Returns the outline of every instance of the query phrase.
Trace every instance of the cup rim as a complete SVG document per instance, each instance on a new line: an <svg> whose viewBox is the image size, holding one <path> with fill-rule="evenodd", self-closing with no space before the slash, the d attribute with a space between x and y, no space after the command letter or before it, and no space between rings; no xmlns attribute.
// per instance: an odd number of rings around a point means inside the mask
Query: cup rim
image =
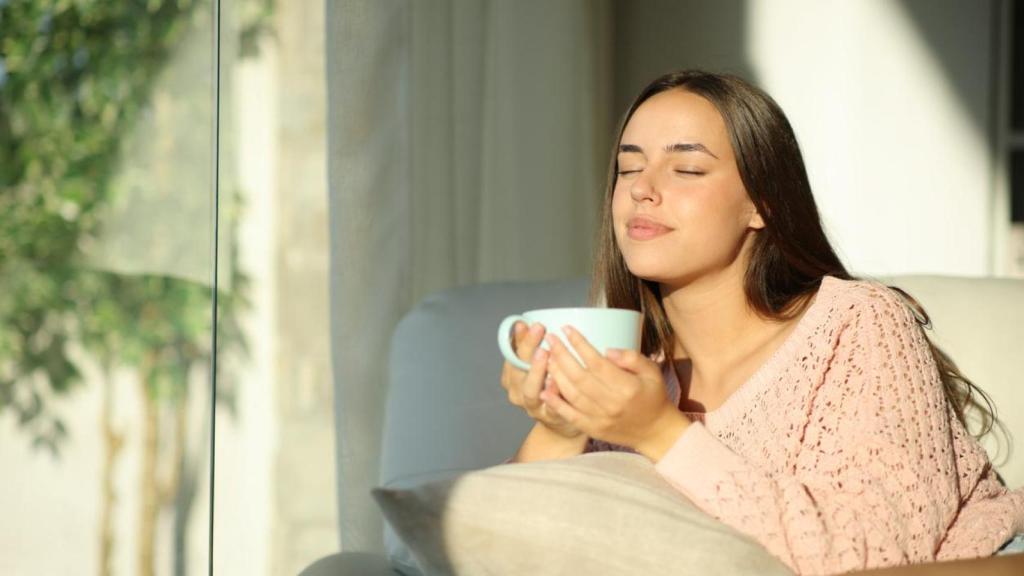
<svg viewBox="0 0 1024 576"><path fill-rule="evenodd" d="M599 310L604 312L619 313L628 313L641 315L641 312L636 310L614 307L584 307L557 307L533 309L523 312L522 315L526 316L533 313L555 313L559 312L588 311Z"/></svg>

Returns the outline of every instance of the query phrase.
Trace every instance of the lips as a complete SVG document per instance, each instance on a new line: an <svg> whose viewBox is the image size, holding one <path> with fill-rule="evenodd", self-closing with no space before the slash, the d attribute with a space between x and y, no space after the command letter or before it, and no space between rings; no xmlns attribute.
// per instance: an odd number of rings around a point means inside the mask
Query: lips
<svg viewBox="0 0 1024 576"><path fill-rule="evenodd" d="M634 216L628 220L627 227L659 228L671 229L668 226L650 218L641 216Z"/></svg>
<svg viewBox="0 0 1024 576"><path fill-rule="evenodd" d="M662 235L671 231L672 228L654 220L644 217L633 217L628 220L627 225L627 233L630 238L639 239L647 239Z"/></svg>

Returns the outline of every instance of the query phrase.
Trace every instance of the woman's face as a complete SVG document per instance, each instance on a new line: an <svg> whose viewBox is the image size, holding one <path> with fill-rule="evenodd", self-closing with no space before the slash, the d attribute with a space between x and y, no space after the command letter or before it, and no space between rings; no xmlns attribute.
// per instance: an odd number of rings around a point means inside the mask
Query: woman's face
<svg viewBox="0 0 1024 576"><path fill-rule="evenodd" d="M724 121L714 105L702 97L679 88L653 95L637 109L626 125L618 149L618 171L613 192L612 209L615 238L630 271L639 278L670 284L682 284L706 274L722 270L732 265L746 265L739 257L745 256L751 231L764 226L742 183ZM658 224L645 227L640 218L646 218Z"/></svg>

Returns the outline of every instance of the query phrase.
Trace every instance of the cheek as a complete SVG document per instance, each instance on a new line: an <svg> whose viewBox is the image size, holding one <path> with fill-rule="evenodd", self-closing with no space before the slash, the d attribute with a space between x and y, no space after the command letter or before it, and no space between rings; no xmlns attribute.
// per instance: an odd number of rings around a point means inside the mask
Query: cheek
<svg viewBox="0 0 1024 576"><path fill-rule="evenodd" d="M612 193L612 201L611 203L613 223L617 225L624 222L630 216L631 204L631 199L624 187L616 187Z"/></svg>
<svg viewBox="0 0 1024 576"><path fill-rule="evenodd" d="M625 223L628 218L632 216L633 207L631 199L628 193L623 189L616 188L613 192L611 203L611 215L613 236L616 244L621 247L624 240L625 232Z"/></svg>
<svg viewBox="0 0 1024 576"><path fill-rule="evenodd" d="M677 212L685 212L689 218L713 225L717 228L721 227L732 228L739 219L744 206L741 198L729 189L719 186L711 186L695 190L687 198L687 202L677 205Z"/></svg>

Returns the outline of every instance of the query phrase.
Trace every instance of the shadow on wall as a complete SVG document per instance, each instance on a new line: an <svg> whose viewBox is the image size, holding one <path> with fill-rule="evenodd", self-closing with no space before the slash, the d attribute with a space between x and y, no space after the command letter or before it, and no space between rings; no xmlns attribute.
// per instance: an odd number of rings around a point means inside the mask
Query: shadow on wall
<svg viewBox="0 0 1024 576"><path fill-rule="evenodd" d="M756 84L759 80L746 57L747 51L744 24L749 0L719 0L712 5L704 0L614 0L612 12L614 47L614 84L613 117L616 128L631 100L647 82L664 73L674 70L688 68L701 68L716 72L726 72L738 75Z"/></svg>
<svg viewBox="0 0 1024 576"><path fill-rule="evenodd" d="M998 49L998 20L1002 5L1000 0L975 0L967 4L956 0L897 0L894 4L903 11L934 59L956 96L959 104L969 118L977 135L991 135L995 108L993 84L997 71L972 65L978 60L977 53L988 53L986 60L998 65L998 58L992 56ZM989 155L994 154L994 140L990 137L983 137ZM991 35L980 37L972 33L980 28L994 31ZM964 20L970 20L969 26Z"/></svg>
<svg viewBox="0 0 1024 576"><path fill-rule="evenodd" d="M614 42L614 121L618 123L633 96L651 79L670 70L694 67L737 74L756 84L760 79L747 57L746 23L749 0L720 0L709 10L707 1L697 0L614 0L612 11ZM995 28L1001 4L999 0L981 0L967 4L953 0L896 0L895 6L904 12L945 77L978 134L990 134L992 120L990 99L992 71L974 66L978 53L996 51L998 37L979 37L971 31ZM982 138L991 149L992 138ZM964 18L972 20L971 25L964 25Z"/></svg>

